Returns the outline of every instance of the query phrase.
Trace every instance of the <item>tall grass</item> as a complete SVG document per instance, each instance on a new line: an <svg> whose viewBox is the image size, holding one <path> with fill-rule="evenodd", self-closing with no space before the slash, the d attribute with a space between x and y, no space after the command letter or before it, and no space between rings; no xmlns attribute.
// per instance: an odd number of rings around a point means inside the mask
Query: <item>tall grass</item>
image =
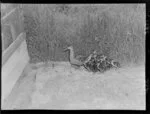
<svg viewBox="0 0 150 114"><path fill-rule="evenodd" d="M68 61L67 54L63 52L63 48L67 47L69 45L73 45L75 51L75 55L81 54L79 55L88 56L95 48L99 53L103 53L108 56L112 58L117 60L123 64L134 63L134 64L145 63L145 27L146 23L145 14L145 4L127 4L125 5L121 4L117 5L113 4L109 5L91 5L93 4L87 5L64 5L60 4L54 5L31 5L24 5L24 15L25 29L27 36L26 40L27 42L29 54L32 62L46 61L50 60L55 61Z"/></svg>

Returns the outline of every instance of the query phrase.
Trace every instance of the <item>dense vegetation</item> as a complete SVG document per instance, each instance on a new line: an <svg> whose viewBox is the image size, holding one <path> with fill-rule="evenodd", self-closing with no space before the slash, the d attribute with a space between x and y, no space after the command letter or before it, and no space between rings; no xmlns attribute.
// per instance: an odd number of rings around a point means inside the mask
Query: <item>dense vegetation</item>
<svg viewBox="0 0 150 114"><path fill-rule="evenodd" d="M95 48L99 53L103 53L108 56L118 61L122 64L133 63L137 64L145 62L145 27L146 23L145 14L145 5L141 4L128 4L124 5L122 4L114 5L116 4L97 5L99 4L91 5L74 5L68 4L46 5L37 4L39 5L29 5L25 4L23 8L24 12L24 26L26 33L26 39L30 58L33 63L37 62L53 60L51 61L68 61L67 54L63 52L63 48L67 47L69 45L73 45L75 51L75 55L79 55L88 56Z"/></svg>

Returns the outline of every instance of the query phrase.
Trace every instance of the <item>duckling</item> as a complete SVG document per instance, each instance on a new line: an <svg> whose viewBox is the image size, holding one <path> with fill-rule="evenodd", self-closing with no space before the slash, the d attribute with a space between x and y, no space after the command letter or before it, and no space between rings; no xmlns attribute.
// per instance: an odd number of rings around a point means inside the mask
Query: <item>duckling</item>
<svg viewBox="0 0 150 114"><path fill-rule="evenodd" d="M121 66L119 62L115 61L113 61L113 66L117 67L115 68L120 68Z"/></svg>
<svg viewBox="0 0 150 114"><path fill-rule="evenodd" d="M97 62L101 62L105 61L107 57L105 55L101 54L97 55L96 58Z"/></svg>
<svg viewBox="0 0 150 114"><path fill-rule="evenodd" d="M120 68L121 66L119 62L112 60L111 59L111 63L112 67L116 68Z"/></svg>
<svg viewBox="0 0 150 114"><path fill-rule="evenodd" d="M112 59L111 59L106 56L102 54L98 54L97 51L94 51L93 53L89 55L89 56L85 62L84 64L86 69L88 69L88 71L96 72L99 71L103 73L105 71L110 69L114 67L117 68L121 65L120 64Z"/></svg>
<svg viewBox="0 0 150 114"><path fill-rule="evenodd" d="M89 56L84 63L85 68L89 71L96 72L98 71L97 67L97 63L96 59L97 53L95 50L93 53L89 55Z"/></svg>
<svg viewBox="0 0 150 114"><path fill-rule="evenodd" d="M116 61L112 59L108 58L105 60L109 62L108 63L112 65L112 67L119 68L121 67L119 62Z"/></svg>

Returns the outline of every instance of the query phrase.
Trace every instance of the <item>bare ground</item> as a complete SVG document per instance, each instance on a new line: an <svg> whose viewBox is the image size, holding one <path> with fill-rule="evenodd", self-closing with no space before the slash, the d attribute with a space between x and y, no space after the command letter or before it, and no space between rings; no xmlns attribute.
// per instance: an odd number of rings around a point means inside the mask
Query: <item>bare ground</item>
<svg viewBox="0 0 150 114"><path fill-rule="evenodd" d="M145 66L131 67L125 67L115 70L111 70L104 73L96 73L88 72L82 68L78 69L71 67L69 63L65 62L60 63L55 63L55 65L49 64L32 71L26 76L21 76L17 82L11 93L5 101L1 109L130 109L145 110Z"/></svg>

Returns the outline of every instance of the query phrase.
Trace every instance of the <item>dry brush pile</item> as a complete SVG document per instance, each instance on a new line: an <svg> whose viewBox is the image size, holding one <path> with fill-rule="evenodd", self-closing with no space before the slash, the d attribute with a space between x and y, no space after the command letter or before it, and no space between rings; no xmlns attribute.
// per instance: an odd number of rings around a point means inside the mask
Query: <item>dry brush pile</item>
<svg viewBox="0 0 150 114"><path fill-rule="evenodd" d="M122 64L133 63L139 64L145 62L145 27L146 23L145 14L145 6L141 4L141 5L132 4L132 5L128 4L124 5L122 4L117 5L113 4L109 5L67 5L63 4L63 5L59 4L55 5L56 4L50 5L42 5L40 4L36 5L24 5L24 25L25 31L27 35L26 39L28 47L29 54L31 58L31 62L38 62L51 60L54 61L68 61L67 54L63 52L63 48L67 47L69 45L73 45L75 51L75 55L79 55L87 56L95 49L100 53L102 53L118 61Z"/></svg>

